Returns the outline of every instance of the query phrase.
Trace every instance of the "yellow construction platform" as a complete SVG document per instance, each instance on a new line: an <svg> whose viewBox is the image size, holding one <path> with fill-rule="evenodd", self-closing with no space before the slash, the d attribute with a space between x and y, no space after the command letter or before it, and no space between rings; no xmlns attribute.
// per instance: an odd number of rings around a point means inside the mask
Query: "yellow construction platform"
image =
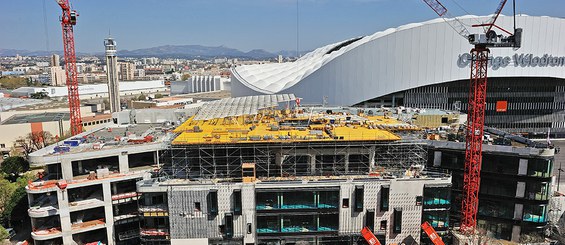
<svg viewBox="0 0 565 245"><path fill-rule="evenodd" d="M389 131L377 128L376 125L398 125L402 123L394 119L379 116L365 117L357 117L353 120L345 120L346 115L337 115L317 114L309 116L284 114L279 111L268 115L251 115L202 121L190 118L174 131L181 134L171 144L176 145L209 144L244 143L298 142L320 142L343 141L393 141L400 140L399 136ZM301 126L285 126L285 124L300 123Z"/></svg>

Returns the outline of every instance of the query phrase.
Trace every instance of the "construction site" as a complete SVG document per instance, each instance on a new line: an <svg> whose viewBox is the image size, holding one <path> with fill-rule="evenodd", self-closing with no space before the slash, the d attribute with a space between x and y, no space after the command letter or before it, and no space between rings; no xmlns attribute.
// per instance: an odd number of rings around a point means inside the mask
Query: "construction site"
<svg viewBox="0 0 565 245"><path fill-rule="evenodd" d="M320 244L353 244L361 240L360 230L368 225L383 243L400 243L406 239L418 242L427 235L420 230L421 220L434 224L443 238L448 239L451 176L446 172L425 170L427 159L426 143L416 138L422 133L419 127L372 111L370 117L357 108L311 108L297 107L293 94L282 94L224 99L206 104L191 118L174 130L178 135L167 150L160 152L161 166L159 178L137 182L144 209L147 213L158 211L156 215L143 215L141 240L147 244L291 244L297 243Z"/></svg>
<svg viewBox="0 0 565 245"><path fill-rule="evenodd" d="M470 83L465 113L461 112L460 101L457 110L414 108L399 106L384 107L384 98L379 106L327 106L325 94L323 104L301 104L302 98L292 93L274 92L262 87L288 88L288 81L280 76L303 77L310 75L279 72L264 79L276 79L273 83L258 81L261 94L218 99L176 109L121 110L117 75L115 42L110 37L105 41L112 117L109 123L84 132L80 111L73 29L77 15L67 0L58 0L63 13L61 18L66 66L71 137L29 154L32 167L42 167L37 180L28 182L27 189L33 244L259 244L270 245L367 244L371 245L400 244L493 244L507 242L514 244L550 244L562 238L554 235L564 211L552 205L552 197L565 196L553 188L555 149L549 140L538 142L485 125L485 108L509 109L508 102L492 104L486 100L490 48L520 49L522 42L522 29L515 24L509 32L495 24L507 1L503 0L487 22L471 26L473 31L483 29L481 33L471 33L458 18L448 18L447 8L437 0L423 1L472 46L468 61L471 71ZM320 54L328 62L363 38L358 38L310 53L293 64L309 68L322 65L300 63ZM235 78L244 81L234 85L236 90L252 84L234 69ZM324 90L326 85L302 90ZM502 30L502 36L493 29Z"/></svg>

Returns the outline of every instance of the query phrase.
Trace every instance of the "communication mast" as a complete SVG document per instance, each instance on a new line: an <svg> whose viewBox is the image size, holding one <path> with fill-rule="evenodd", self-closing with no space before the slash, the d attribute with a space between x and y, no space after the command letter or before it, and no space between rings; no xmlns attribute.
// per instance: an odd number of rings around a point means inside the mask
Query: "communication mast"
<svg viewBox="0 0 565 245"><path fill-rule="evenodd" d="M506 47L519 48L521 45L521 40L522 28L516 28L514 21L514 34L494 24L508 0L502 0L492 18L487 23L475 25L472 27L484 27L484 33L476 34L470 34L460 20L453 18L454 22L453 25L446 20L458 33L469 41L474 47L471 51L471 66L470 85L468 107L468 117L466 129L466 144L465 161L461 223L461 230L464 232L469 232L474 230L476 226L476 219L479 201L478 197L480 184L480 175L482 160L482 145L484 133L484 116L486 101L487 75L489 54L489 48L501 48ZM422 0L427 4L442 18L449 17L448 12L444 5L437 0ZM507 34L507 36L497 34L493 29L493 26ZM515 20L515 1L514 3L514 18Z"/></svg>
<svg viewBox="0 0 565 245"><path fill-rule="evenodd" d="M80 101L78 89L78 85L76 61L73 27L75 25L78 14L73 10L71 10L69 0L56 0L62 10L62 14L60 18L62 28L64 52L66 79L66 83L68 91L68 98L70 113L70 120L71 134L76 135L83 132L80 109Z"/></svg>

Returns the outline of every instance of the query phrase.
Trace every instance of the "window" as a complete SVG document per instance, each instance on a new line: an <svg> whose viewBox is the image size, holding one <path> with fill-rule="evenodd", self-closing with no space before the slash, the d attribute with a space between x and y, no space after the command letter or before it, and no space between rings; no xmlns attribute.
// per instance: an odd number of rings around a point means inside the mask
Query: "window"
<svg viewBox="0 0 565 245"><path fill-rule="evenodd" d="M224 235L227 237L232 237L233 235L233 214L231 213L227 213L224 215L225 227L225 231Z"/></svg>
<svg viewBox="0 0 565 245"><path fill-rule="evenodd" d="M386 231L387 229L387 220L381 220L379 230L382 231Z"/></svg>
<svg viewBox="0 0 565 245"><path fill-rule="evenodd" d="M201 211L201 203L199 202L195 202L194 205L195 206L194 210L197 211Z"/></svg>
<svg viewBox="0 0 565 245"><path fill-rule="evenodd" d="M396 233L401 233L402 229L402 208L396 208L394 209L393 218L393 232Z"/></svg>
<svg viewBox="0 0 565 245"><path fill-rule="evenodd" d="M5 148L5 144L0 144L0 148Z"/></svg>
<svg viewBox="0 0 565 245"><path fill-rule="evenodd" d="M372 231L374 231L374 226L375 212L371 211L368 211L365 216L365 226L369 228Z"/></svg>
<svg viewBox="0 0 565 245"><path fill-rule="evenodd" d="M388 211L389 209L389 194L390 188L388 187L381 187L380 196L380 201L379 208L380 206L380 211Z"/></svg>
<svg viewBox="0 0 565 245"><path fill-rule="evenodd" d="M241 190L234 190L233 195L233 211L235 215L241 215L242 213L242 203Z"/></svg>
<svg viewBox="0 0 565 245"><path fill-rule="evenodd" d="M211 215L217 215L218 213L218 203L217 194L217 190L211 190L208 195L207 198L208 209L208 213Z"/></svg>
<svg viewBox="0 0 565 245"><path fill-rule="evenodd" d="M342 208L349 208L349 198L343 198L342 203Z"/></svg>
<svg viewBox="0 0 565 245"><path fill-rule="evenodd" d="M360 212L363 211L363 207L364 191L364 187L362 186L355 186L354 198L355 198L354 202L355 204L354 209L356 212Z"/></svg>
<svg viewBox="0 0 565 245"><path fill-rule="evenodd" d="M252 224L251 223L247 223L247 234L251 234L252 232Z"/></svg>

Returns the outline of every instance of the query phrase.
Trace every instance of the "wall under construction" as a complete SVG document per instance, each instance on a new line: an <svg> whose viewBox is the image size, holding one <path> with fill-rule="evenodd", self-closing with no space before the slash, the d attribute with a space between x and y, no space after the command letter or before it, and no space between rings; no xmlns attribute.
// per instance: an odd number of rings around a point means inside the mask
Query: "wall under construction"
<svg viewBox="0 0 565 245"><path fill-rule="evenodd" d="M414 141L405 141L380 143L373 141L334 141L332 142L308 142L233 144L226 144L174 145L161 154L163 166L161 174L175 178L183 179L206 178L241 178L242 170L240 166L244 163L254 163L256 168L256 177L261 178L299 176L333 176L363 174L371 172L386 174L398 175L403 174L405 170L414 165L425 165L427 158L425 143Z"/></svg>

